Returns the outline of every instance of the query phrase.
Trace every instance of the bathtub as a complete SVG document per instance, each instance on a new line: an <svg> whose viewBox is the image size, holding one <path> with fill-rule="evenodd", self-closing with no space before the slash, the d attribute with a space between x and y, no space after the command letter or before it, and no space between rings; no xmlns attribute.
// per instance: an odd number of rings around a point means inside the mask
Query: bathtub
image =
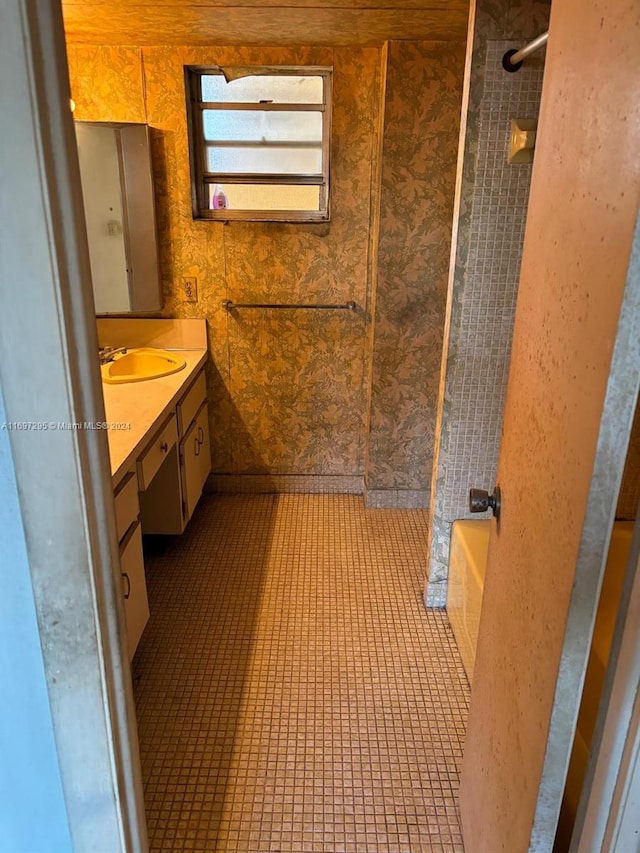
<svg viewBox="0 0 640 853"><path fill-rule="evenodd" d="M447 611L469 681L471 682L474 668L489 538L490 520L461 520L453 522L450 548ZM598 610L595 624L588 670L585 683L585 694L599 694L608 659L619 599L634 526L631 521L616 521L613 528ZM585 708L585 713L581 712L590 743L594 721ZM597 701L592 716L597 712Z"/></svg>
<svg viewBox="0 0 640 853"><path fill-rule="evenodd" d="M471 684L474 668L489 538L490 520L461 520L453 522L450 547L449 570L447 597L447 612L469 681Z"/></svg>
<svg viewBox="0 0 640 853"><path fill-rule="evenodd" d="M616 521L613 527L592 639L581 703L562 805L554 853L564 853L568 850L585 773L615 626L618 608L633 533L634 521ZM450 549L447 612L469 681L472 682L481 609L491 521L460 520L453 523Z"/></svg>

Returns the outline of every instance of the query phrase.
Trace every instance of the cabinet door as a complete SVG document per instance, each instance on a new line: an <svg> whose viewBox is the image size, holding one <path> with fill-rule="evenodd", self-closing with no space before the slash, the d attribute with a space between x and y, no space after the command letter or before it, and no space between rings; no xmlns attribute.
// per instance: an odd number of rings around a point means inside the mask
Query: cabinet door
<svg viewBox="0 0 640 853"><path fill-rule="evenodd" d="M144 629L149 618L149 610L146 587L143 558L141 528L140 523L136 522L124 538L121 545L120 564L122 576L129 658L132 659Z"/></svg>
<svg viewBox="0 0 640 853"><path fill-rule="evenodd" d="M138 483L135 472L129 472L118 486L114 495L114 504L118 541L121 542L127 532L139 516Z"/></svg>
<svg viewBox="0 0 640 853"><path fill-rule="evenodd" d="M177 409L178 431L181 438L183 437L197 415L202 405L206 400L206 382L204 370L201 370L189 389L178 404Z"/></svg>
<svg viewBox="0 0 640 853"><path fill-rule="evenodd" d="M149 129L145 124L109 124L75 122L76 134L96 313L156 312L163 307L158 264L154 192Z"/></svg>
<svg viewBox="0 0 640 853"><path fill-rule="evenodd" d="M155 436L138 461L138 479L141 490L146 490L167 458L171 449L177 443L177 423L175 414L172 414Z"/></svg>
<svg viewBox="0 0 640 853"><path fill-rule="evenodd" d="M185 517L185 521L190 518L201 494L205 482L211 468L211 462L208 423L208 410L206 402L199 410L191 426L187 432L181 444L183 494Z"/></svg>

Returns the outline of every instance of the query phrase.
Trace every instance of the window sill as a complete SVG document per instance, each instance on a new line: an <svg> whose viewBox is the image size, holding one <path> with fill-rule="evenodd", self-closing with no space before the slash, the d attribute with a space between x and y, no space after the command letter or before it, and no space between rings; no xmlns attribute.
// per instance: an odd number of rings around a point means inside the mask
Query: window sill
<svg viewBox="0 0 640 853"><path fill-rule="evenodd" d="M193 219L197 221L228 222L269 222L287 224L322 224L330 222L330 213L303 213L289 212L278 215L269 212L233 211L219 211L200 211L193 214Z"/></svg>

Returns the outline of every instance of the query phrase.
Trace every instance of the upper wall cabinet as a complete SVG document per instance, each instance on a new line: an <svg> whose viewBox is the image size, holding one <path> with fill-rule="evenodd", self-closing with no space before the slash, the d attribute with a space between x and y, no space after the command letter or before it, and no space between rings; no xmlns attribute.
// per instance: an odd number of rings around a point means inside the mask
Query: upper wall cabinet
<svg viewBox="0 0 640 853"><path fill-rule="evenodd" d="M146 313L159 311L162 307L162 299L159 272L154 198L148 125L142 124L112 124L75 122L96 313L101 314Z"/></svg>

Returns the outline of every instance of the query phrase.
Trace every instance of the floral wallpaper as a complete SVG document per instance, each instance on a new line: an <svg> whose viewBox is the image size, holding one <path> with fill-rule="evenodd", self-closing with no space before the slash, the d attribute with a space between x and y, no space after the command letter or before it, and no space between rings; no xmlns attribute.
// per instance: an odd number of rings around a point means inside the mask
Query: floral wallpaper
<svg viewBox="0 0 640 853"><path fill-rule="evenodd" d="M456 154L463 49L450 43L408 46L397 43L390 50L388 111L380 111L387 48L302 48L109 47L72 44L67 47L76 119L94 121L146 121L151 128L165 316L207 318L210 356L207 368L213 471L220 474L365 475L369 407L371 403L371 465L376 488L428 488L430 470L428 418L432 383L437 381L442 330L442 263L446 264L453 193L453 166ZM317 64L334 66L331 166L331 223L319 225L199 222L192 220L183 65ZM357 302L357 312L301 311L224 311L221 301ZM379 258L376 247L378 158L383 116L386 122ZM375 329L375 369L371 380L374 260L381 269ZM198 279L198 303L186 303L180 289L183 275Z"/></svg>
<svg viewBox="0 0 640 853"><path fill-rule="evenodd" d="M67 45L67 55L72 95L77 106L73 118L84 121L146 122L146 109L144 95L142 52L139 47Z"/></svg>
<svg viewBox="0 0 640 853"><path fill-rule="evenodd" d="M430 485L447 286L465 45L447 42L390 42L388 60L382 162L382 176L369 444L368 489L406 489L424 491L423 502L427 506Z"/></svg>
<svg viewBox="0 0 640 853"><path fill-rule="evenodd" d="M354 49L308 48L286 49L172 47L140 48L70 45L68 50L73 96L78 120L147 121L151 127L166 316L207 318L211 359L207 368L214 472L363 475L363 436L366 399L365 380L369 358L367 306L370 294L368 274L371 166L376 124L381 50L376 48ZM183 67L187 64L302 64L333 65L332 220L328 225L293 225L273 223L211 223L192 220ZM225 298L236 301L335 302L357 301L359 312L226 312L220 305ZM198 303L185 303L180 288L182 276L198 277Z"/></svg>

